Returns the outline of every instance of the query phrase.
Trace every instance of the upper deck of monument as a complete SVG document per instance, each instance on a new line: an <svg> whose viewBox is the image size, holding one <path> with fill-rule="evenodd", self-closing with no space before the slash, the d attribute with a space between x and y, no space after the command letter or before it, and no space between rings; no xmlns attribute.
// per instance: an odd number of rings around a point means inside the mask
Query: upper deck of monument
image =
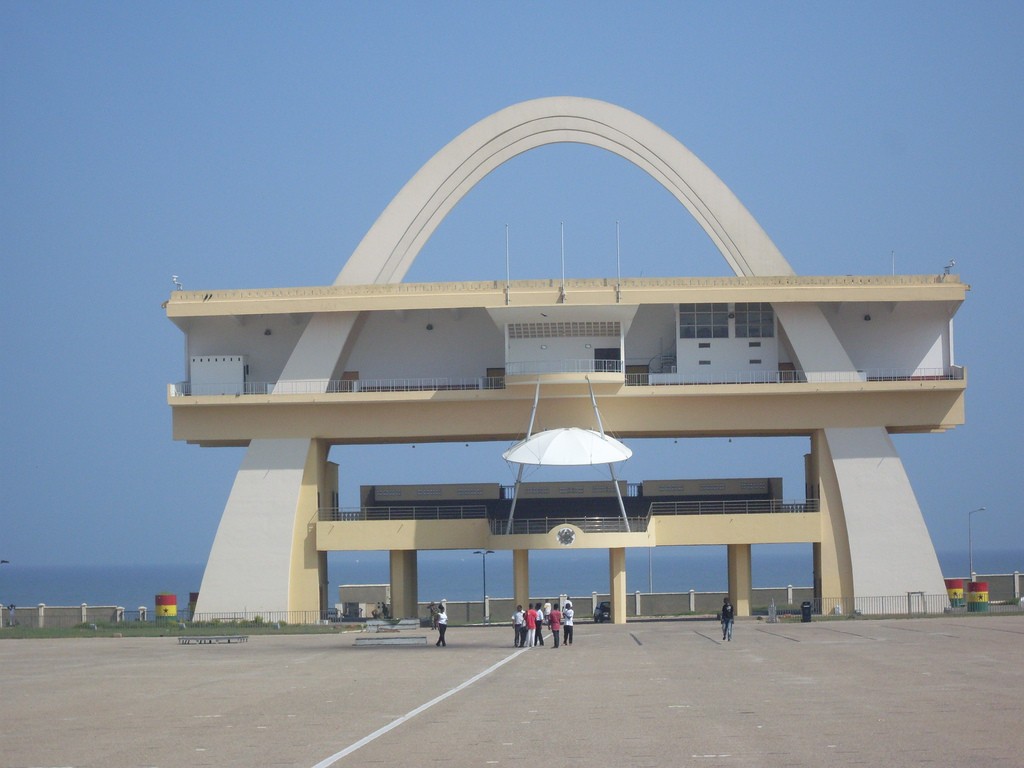
<svg viewBox="0 0 1024 768"><path fill-rule="evenodd" d="M969 287L954 275L714 277L686 278L595 278L560 281L556 279L533 280L378 284L172 292L164 306L170 320L201 317L424 309L548 306L558 304L579 306L628 305L698 302L841 303L850 302L962 302Z"/></svg>

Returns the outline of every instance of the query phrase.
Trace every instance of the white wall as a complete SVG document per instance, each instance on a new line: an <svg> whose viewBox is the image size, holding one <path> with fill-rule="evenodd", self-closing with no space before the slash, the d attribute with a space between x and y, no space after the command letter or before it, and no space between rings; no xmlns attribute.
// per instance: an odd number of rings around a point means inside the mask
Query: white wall
<svg viewBox="0 0 1024 768"><path fill-rule="evenodd" d="M447 377L454 378L483 377L489 367L505 367L504 334L484 310L470 309L457 312L446 310L391 312L375 312L369 315L356 341L351 354L344 367L349 371L358 371L360 379Z"/></svg>
<svg viewBox="0 0 1024 768"><path fill-rule="evenodd" d="M950 320L952 307L931 302L871 303L822 304L822 311L857 369L868 371L875 369L915 370L920 369L945 369L951 364L950 345Z"/></svg>
<svg viewBox="0 0 1024 768"><path fill-rule="evenodd" d="M245 356L249 365L248 382L276 382L292 350L296 345L308 321L308 315L297 319L290 315L259 315L246 317L242 323L232 317L191 318L188 332L187 343L188 356L232 355ZM187 370L182 378L189 378Z"/></svg>
<svg viewBox="0 0 1024 768"><path fill-rule="evenodd" d="M649 364L655 372L659 371L662 355L667 360L676 358L676 320L675 305L670 304L640 306L633 319L626 336L624 348L626 365L636 365Z"/></svg>

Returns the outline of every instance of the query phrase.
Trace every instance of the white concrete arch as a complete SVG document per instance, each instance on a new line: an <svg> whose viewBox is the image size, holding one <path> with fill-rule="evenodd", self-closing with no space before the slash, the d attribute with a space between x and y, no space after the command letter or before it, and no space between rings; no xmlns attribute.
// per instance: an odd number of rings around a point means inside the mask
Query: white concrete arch
<svg viewBox="0 0 1024 768"><path fill-rule="evenodd" d="M566 142L586 144L618 154L649 174L687 208L718 248L737 276L794 274L776 246L728 187L682 143L645 118L623 108L600 100L575 97L550 97L519 103L495 113L470 127L433 156L406 184L371 227L337 277L335 284L362 284L400 282L422 248L442 220L479 181L509 159L540 146Z"/></svg>
<svg viewBox="0 0 1024 768"><path fill-rule="evenodd" d="M502 163L530 149L559 142L582 143L608 150L634 163L667 189L690 211L738 276L792 275L793 270L761 227L723 182L681 143L649 121L621 107L586 98L556 97L518 103L483 119L455 138L416 173L381 214L340 272L334 284L399 283L436 227L473 186ZM321 565L308 531L327 451L321 440L251 440L222 517L202 582L197 612L231 612L242 606L259 610L316 609ZM907 476L884 427L854 430L828 429L815 435L812 451L821 481L823 505L829 530L822 576L825 592L849 598L913 590L940 594L944 588L938 563ZM854 371L852 362L814 299L805 304L785 304L775 308L802 371ZM323 380L324 387L338 365L357 321L354 313L315 314L291 354L280 378L284 380Z"/></svg>

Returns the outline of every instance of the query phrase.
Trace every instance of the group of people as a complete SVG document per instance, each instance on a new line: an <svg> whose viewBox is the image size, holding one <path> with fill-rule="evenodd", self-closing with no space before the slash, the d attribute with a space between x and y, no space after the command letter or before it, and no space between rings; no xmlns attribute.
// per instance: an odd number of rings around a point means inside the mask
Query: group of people
<svg viewBox="0 0 1024 768"><path fill-rule="evenodd" d="M528 604L525 611L521 605L517 605L511 621L515 632L514 646L518 648L530 648L536 645L544 645L544 627L550 627L554 648L560 647L560 638L563 646L572 645L573 639L574 610L570 601L566 601L561 611L558 603L544 603Z"/></svg>
<svg viewBox="0 0 1024 768"><path fill-rule="evenodd" d="M573 645L574 611L571 602L567 600L561 610L558 603L543 603L528 604L526 611L521 604L517 606L512 618L514 633L514 646L518 648L530 648L536 645L544 646L544 627L550 628L554 648L562 647ZM448 622L446 602L442 600L438 605L431 601L428 607L432 629L438 631L438 638L434 645L440 647L447 647L445 638ZM735 608L726 597L719 615L722 624L723 640L731 642L735 613Z"/></svg>

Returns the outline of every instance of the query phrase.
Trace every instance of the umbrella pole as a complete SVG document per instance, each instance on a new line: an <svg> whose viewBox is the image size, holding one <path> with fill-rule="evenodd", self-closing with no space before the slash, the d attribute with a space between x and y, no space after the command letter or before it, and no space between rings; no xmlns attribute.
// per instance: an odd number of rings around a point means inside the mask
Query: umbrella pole
<svg viewBox="0 0 1024 768"><path fill-rule="evenodd" d="M604 432L603 425L592 386L592 385L588 375L586 379L598 428L599 433L604 437Z"/></svg>
<svg viewBox="0 0 1024 768"><path fill-rule="evenodd" d="M627 533L631 532L630 526L624 504L616 477L613 464L609 463L609 469L616 495L625 525L625 530Z"/></svg>
<svg viewBox="0 0 1024 768"><path fill-rule="evenodd" d="M520 463L519 465L512 503L506 529L506 535L510 535L512 530L512 524L523 472L525 464ZM527 440L531 437L535 419L539 399L540 379L538 378L536 385L535 394L530 417L527 434Z"/></svg>
<svg viewBox="0 0 1024 768"><path fill-rule="evenodd" d="M516 482L514 488L514 493L506 528L506 535L510 535L512 531L513 518L521 482L523 472L525 465L520 463L517 475Z"/></svg>

